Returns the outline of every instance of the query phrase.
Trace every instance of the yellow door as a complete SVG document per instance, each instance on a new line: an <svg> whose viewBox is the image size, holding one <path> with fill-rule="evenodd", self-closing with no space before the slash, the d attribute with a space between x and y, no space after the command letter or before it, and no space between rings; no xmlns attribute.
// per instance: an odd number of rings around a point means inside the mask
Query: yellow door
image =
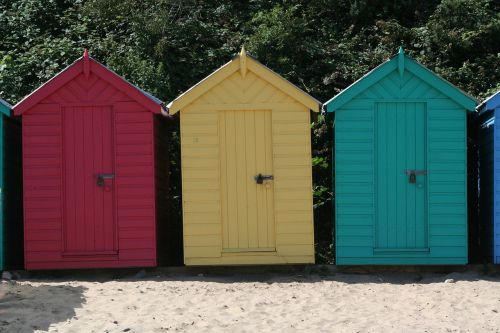
<svg viewBox="0 0 500 333"><path fill-rule="evenodd" d="M264 176L272 176L273 169L271 111L219 111L219 128L221 160L221 206L223 241L223 252L240 252L275 251L274 195L273 190L273 180ZM256 178L260 173L263 177L262 183Z"/></svg>

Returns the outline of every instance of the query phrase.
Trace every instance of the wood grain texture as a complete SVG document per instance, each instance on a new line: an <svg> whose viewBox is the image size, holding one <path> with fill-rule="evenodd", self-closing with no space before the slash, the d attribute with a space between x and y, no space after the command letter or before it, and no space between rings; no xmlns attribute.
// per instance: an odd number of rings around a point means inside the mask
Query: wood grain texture
<svg viewBox="0 0 500 333"><path fill-rule="evenodd" d="M234 72L180 108L184 239L184 264L189 265L226 265L308 263L314 263L314 249L312 207L310 112L308 108L261 76L249 65L244 77L235 67ZM268 186L255 184L253 177L259 172L263 174L272 174L275 178Z"/></svg>
<svg viewBox="0 0 500 333"><path fill-rule="evenodd" d="M395 67L372 79L374 83L354 92L350 99L340 101L342 106L335 110L335 160L334 173L336 198L335 229L336 263L341 265L360 264L463 264L467 262L467 222L466 137L466 109L456 101L443 93L441 89L409 71L405 70L402 76ZM426 170L429 174L417 176L416 184L408 184L408 176L404 174L405 169ZM370 73L365 79L370 82Z"/></svg>
<svg viewBox="0 0 500 333"><path fill-rule="evenodd" d="M268 68L244 52L242 52L236 57L221 67L171 102L167 106L170 114L176 114L180 109L184 110L189 105L194 103L205 104L205 102L213 104L218 99L223 99L230 104L242 106L254 102L281 103L283 96L291 101L298 103L306 108L315 112L320 112L321 103ZM254 86L250 85L256 80L247 80L247 73L259 78L259 82L265 83ZM279 90L282 94L274 94ZM253 108L245 107L248 111ZM271 87L271 89L265 89L266 86ZM207 94L208 90L212 93Z"/></svg>
<svg viewBox="0 0 500 333"><path fill-rule="evenodd" d="M265 125L271 121L271 111L220 111L219 115L221 158L221 177L222 203L223 251L245 251L265 249L275 251L274 193L272 183L262 184L256 184L254 177L260 173L266 175L272 174L272 134L270 126Z"/></svg>
<svg viewBox="0 0 500 333"><path fill-rule="evenodd" d="M37 93L26 99L18 112L22 115L23 147L25 251L25 269L47 269L152 266L156 264L155 135L159 135L153 125L153 118L161 106L148 104L151 99L138 101L138 95L143 93L100 65L91 63L88 78L82 73L74 72L79 66L71 67L58 78L42 88L43 94ZM114 174L114 179L105 180L105 187L97 187L95 178L98 173Z"/></svg>

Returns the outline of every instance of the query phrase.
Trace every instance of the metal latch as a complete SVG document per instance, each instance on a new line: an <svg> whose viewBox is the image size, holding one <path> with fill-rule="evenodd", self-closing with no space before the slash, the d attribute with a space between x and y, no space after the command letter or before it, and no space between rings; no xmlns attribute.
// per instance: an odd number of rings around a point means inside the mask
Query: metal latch
<svg viewBox="0 0 500 333"><path fill-rule="evenodd" d="M419 175L426 175L427 173L427 171L423 170L405 170L405 174L409 176L409 183L413 183L412 184L416 183L416 176Z"/></svg>
<svg viewBox="0 0 500 333"><path fill-rule="evenodd" d="M273 176L271 175L263 175L260 173L254 177L255 180L257 184L262 184L267 180L273 180Z"/></svg>
<svg viewBox="0 0 500 333"><path fill-rule="evenodd" d="M114 179L115 174L97 174L96 179L97 177L97 183L96 181L97 186L102 187L104 187L105 183L105 179Z"/></svg>

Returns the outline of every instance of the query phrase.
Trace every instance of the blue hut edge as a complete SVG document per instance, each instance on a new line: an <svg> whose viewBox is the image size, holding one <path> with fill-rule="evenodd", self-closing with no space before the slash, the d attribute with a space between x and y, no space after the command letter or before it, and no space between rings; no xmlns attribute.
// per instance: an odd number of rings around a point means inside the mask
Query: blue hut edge
<svg viewBox="0 0 500 333"><path fill-rule="evenodd" d="M500 106L500 90L495 93L484 100L477 108L477 110L481 113L494 109Z"/></svg>
<svg viewBox="0 0 500 333"><path fill-rule="evenodd" d="M479 201L480 205L481 223L485 223L487 232L485 236L490 239L486 243L494 264L500 264L500 234L498 231L500 227L500 221L498 217L499 208L497 204L500 188L498 181L499 179L499 169L497 156L497 150L500 143L498 134L495 129L495 122L498 122L500 105L500 91L497 92L485 99L477 108L480 116L479 120L480 130L480 171L479 178L480 184Z"/></svg>

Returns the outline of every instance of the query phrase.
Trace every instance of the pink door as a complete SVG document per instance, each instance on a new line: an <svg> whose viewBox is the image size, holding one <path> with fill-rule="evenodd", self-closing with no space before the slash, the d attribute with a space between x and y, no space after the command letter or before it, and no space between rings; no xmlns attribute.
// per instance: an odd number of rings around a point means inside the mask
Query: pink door
<svg viewBox="0 0 500 333"><path fill-rule="evenodd" d="M117 254L116 230L114 212L115 208L114 191L114 162L113 139L113 111L111 106L77 106L62 108L63 133L64 189L64 215L63 226L64 256L110 255Z"/></svg>

